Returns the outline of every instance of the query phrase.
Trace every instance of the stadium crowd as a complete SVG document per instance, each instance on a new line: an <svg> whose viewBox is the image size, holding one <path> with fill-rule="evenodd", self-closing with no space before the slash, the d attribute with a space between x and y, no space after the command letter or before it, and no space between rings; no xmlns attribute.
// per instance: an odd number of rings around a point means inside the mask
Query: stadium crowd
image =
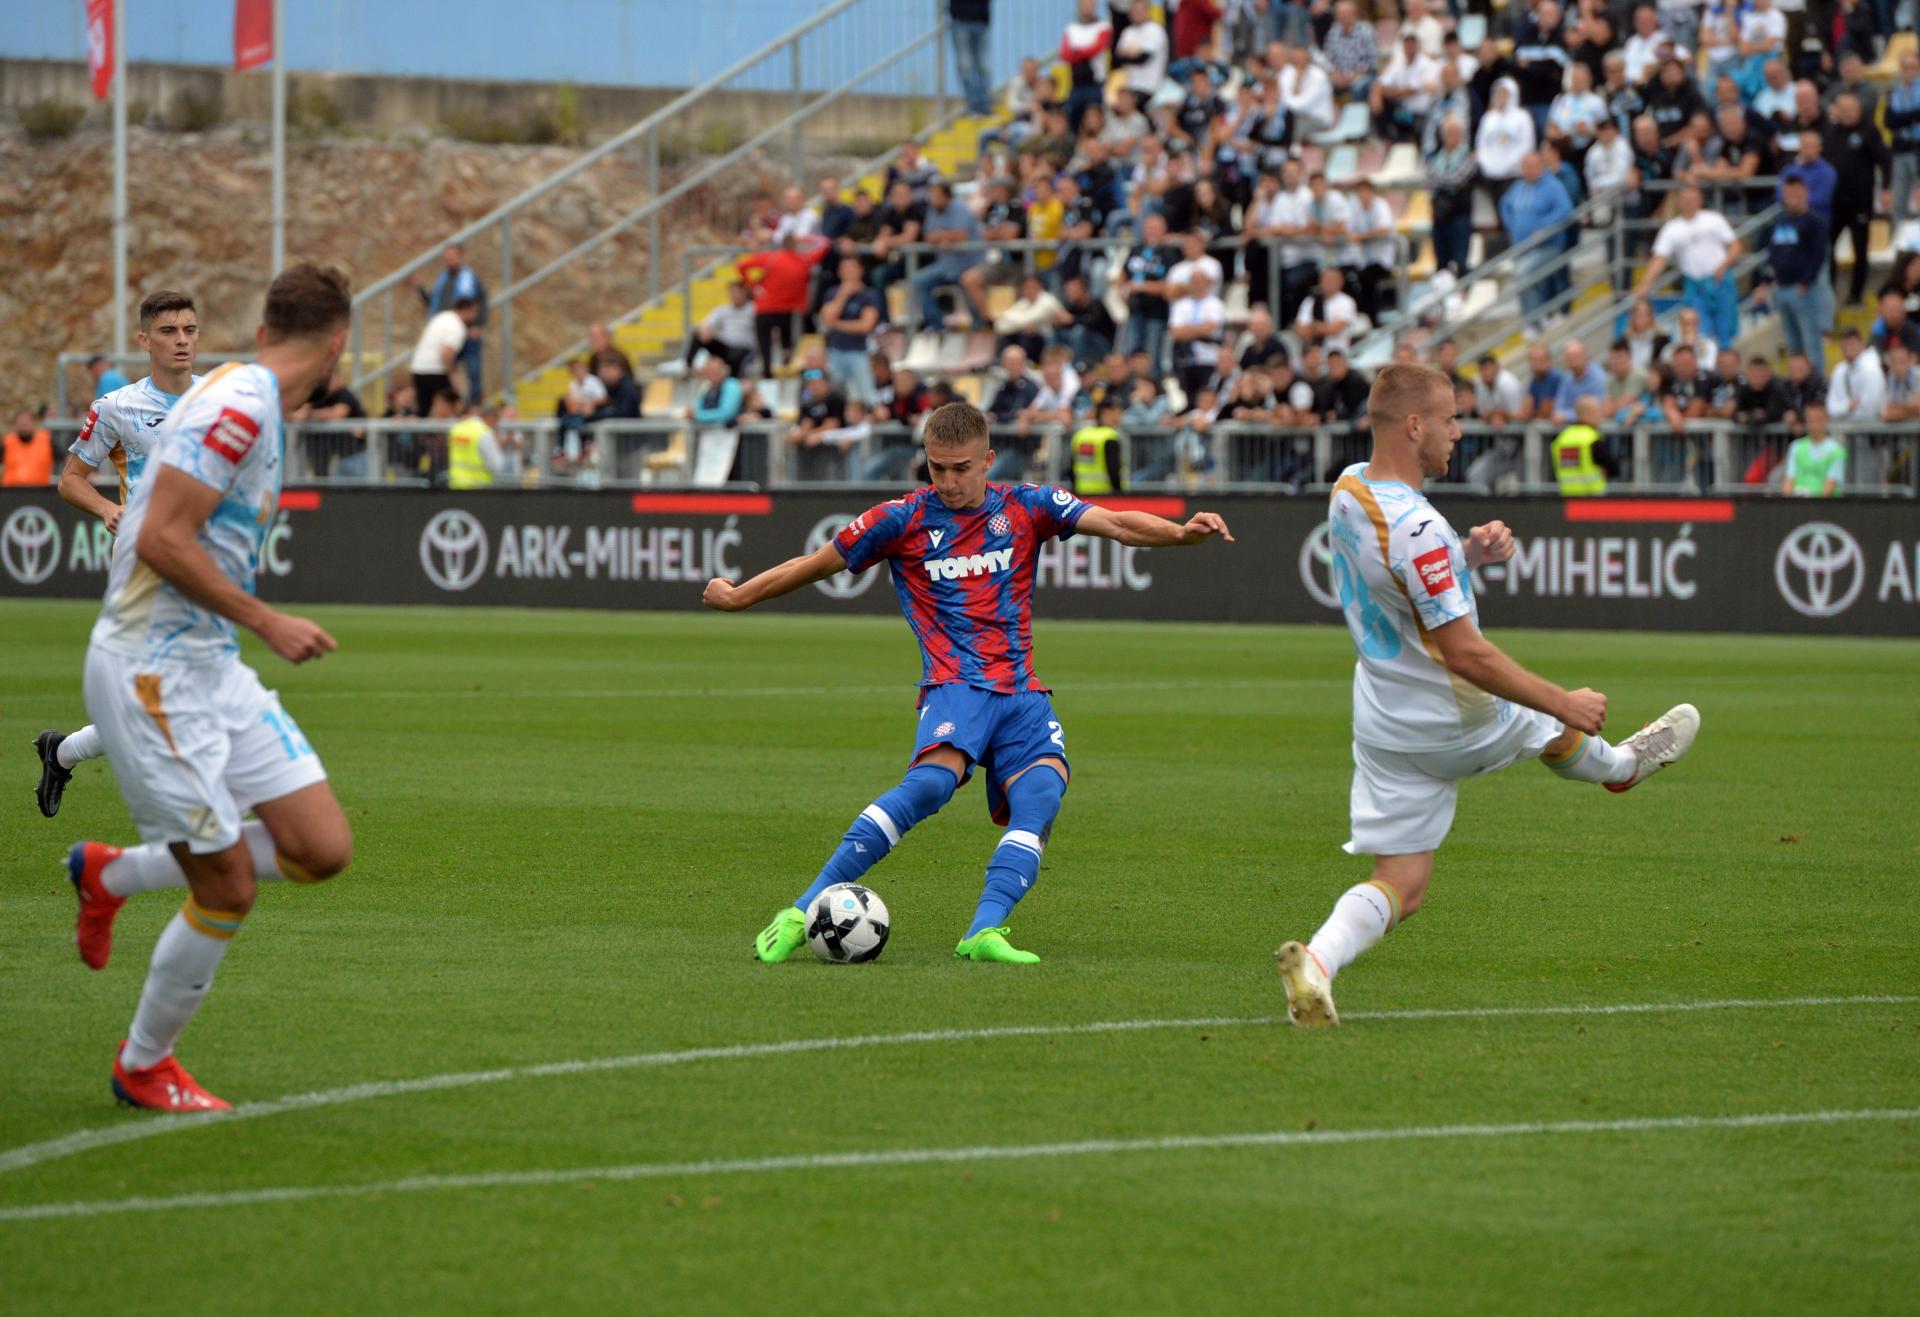
<svg viewBox="0 0 1920 1317"><path fill-rule="evenodd" d="M1354 0L1187 0L1163 20L1150 5L1079 3L1058 51L1064 76L1030 58L1005 87L1003 122L984 132L972 181L942 178L909 142L874 197L830 177L756 201L742 231L738 281L684 347L705 383L691 414L703 426L771 417L767 376L800 374L792 443L804 478L891 478L910 462L911 442L883 445L859 471L846 456L886 422L914 422L943 382L973 393L1003 430L1002 476L1030 470L1041 448L1021 439L1050 427L1072 435L1053 474L1153 481L1206 463L1205 431L1224 422L1365 428L1366 380L1353 346L1379 325L1399 330L1388 351L1455 371L1463 418L1595 428L1603 467L1623 427L1709 418L1811 431L1816 398L1831 419L1900 421L1913 415L1920 226L1910 226L1920 149L1920 58L1907 46L1890 85L1868 78L1896 15L1869 2L1619 3L1522 0L1502 10L1453 13L1408 0L1395 16L1365 15ZM1608 242L1612 206L1638 221L1641 277L1623 298L1619 340L1599 363L1575 340L1554 357L1536 347L1519 376L1490 356L1469 362L1397 304L1408 267L1429 254L1437 294L1468 273L1476 231L1486 258L1545 232L1519 270L1527 329L1552 331L1570 310L1574 213L1589 200L1587 243ZM1901 247L1870 324L1843 326L1836 316L1868 301L1868 226L1877 213L1893 221ZM1388 191L1371 177L1391 144L1418 151L1419 175ZM908 344L927 331L970 336L959 360L919 361ZM1509 473L1517 444L1488 443L1469 479ZM1742 353L1740 334L1776 316L1782 345ZM1280 444L1263 477L1319 479ZM1747 243L1733 227L1778 202L1785 216ZM1765 444L1743 475L1759 482L1773 476L1785 444ZM1106 432L1135 433L1124 475L1100 440ZM1356 147L1341 183L1329 178L1330 147ZM1748 249L1767 257L1742 286L1731 268ZM1409 199L1424 191L1430 222L1402 225ZM1658 276L1678 272L1679 297L1661 296Z"/></svg>

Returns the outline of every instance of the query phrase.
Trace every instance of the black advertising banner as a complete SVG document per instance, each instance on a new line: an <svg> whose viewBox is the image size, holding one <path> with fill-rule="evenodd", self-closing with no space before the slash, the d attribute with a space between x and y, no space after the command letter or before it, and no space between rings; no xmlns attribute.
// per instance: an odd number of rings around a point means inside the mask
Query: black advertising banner
<svg viewBox="0 0 1920 1317"><path fill-rule="evenodd" d="M711 576L743 577L818 546L876 499L859 493L443 492L404 490L287 490L261 559L260 592L277 601L692 609ZM1578 501L1452 497L1441 490L1433 501L1458 530L1499 518L1513 527L1519 548L1512 562L1475 573L1484 626L1920 635L1920 508L1911 502L1838 500L1608 499ZM1271 622L1335 621L1322 500L1200 494L1101 499L1177 518L1204 508L1222 513L1239 541L1192 550L1136 550L1083 536L1047 545L1038 569L1042 617ZM113 543L101 525L47 492L0 491L0 597L99 597ZM770 606L812 612L891 612L898 604L881 568L859 577L843 575Z"/></svg>

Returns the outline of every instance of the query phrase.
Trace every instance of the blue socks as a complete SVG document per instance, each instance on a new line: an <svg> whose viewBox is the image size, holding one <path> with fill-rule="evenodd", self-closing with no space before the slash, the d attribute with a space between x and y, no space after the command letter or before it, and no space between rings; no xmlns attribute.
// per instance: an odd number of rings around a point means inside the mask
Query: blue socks
<svg viewBox="0 0 1920 1317"><path fill-rule="evenodd" d="M795 904L804 914L821 891L840 883L855 882L889 853L905 833L940 810L956 792L959 781L950 769L925 763L910 769L899 786L881 796L856 819L814 882Z"/></svg>
<svg viewBox="0 0 1920 1317"><path fill-rule="evenodd" d="M1006 791L1010 822L988 864L982 897L966 937L971 937L984 929L1001 927L1013 907L1031 888L1037 878L1046 841L1063 801L1068 784L1058 770L1042 764L1027 771Z"/></svg>

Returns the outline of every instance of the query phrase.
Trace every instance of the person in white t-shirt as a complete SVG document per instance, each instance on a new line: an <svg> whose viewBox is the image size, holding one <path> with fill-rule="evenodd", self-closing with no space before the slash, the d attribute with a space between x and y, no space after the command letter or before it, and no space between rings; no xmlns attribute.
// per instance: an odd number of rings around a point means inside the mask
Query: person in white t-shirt
<svg viewBox="0 0 1920 1317"><path fill-rule="evenodd" d="M1738 294L1729 270L1744 251L1744 244L1720 212L1703 209L1702 191L1696 186L1687 186L1678 193L1678 214L1661 226L1654 243L1653 254L1635 295L1646 298L1669 265L1677 265L1683 279L1683 302L1699 311L1704 329L1720 344L1733 344L1738 338Z"/></svg>
<svg viewBox="0 0 1920 1317"><path fill-rule="evenodd" d="M1172 341L1175 365L1183 392L1191 399L1207 386L1217 371L1225 338L1227 313L1224 303L1213 291L1217 286L1210 271L1196 265L1186 283L1186 294L1173 302L1169 319L1169 337Z"/></svg>
<svg viewBox="0 0 1920 1317"><path fill-rule="evenodd" d="M1123 85L1136 95L1142 109L1165 82L1170 51L1167 29L1152 18L1150 5L1144 0L1135 0L1130 9L1128 25L1115 43L1112 63L1123 70Z"/></svg>
<svg viewBox="0 0 1920 1317"><path fill-rule="evenodd" d="M1298 121L1301 135L1324 131L1332 126L1334 118L1334 93L1331 80L1325 69L1313 62L1310 47L1303 44L1293 48L1290 63L1280 71L1278 80L1282 102Z"/></svg>
<svg viewBox="0 0 1920 1317"><path fill-rule="evenodd" d="M418 403L422 414L429 412L435 397L442 393L457 393L450 380L453 365L466 341L469 327L478 316L478 303L474 299L461 298L450 309L437 313L429 319L416 345L410 365Z"/></svg>
<svg viewBox="0 0 1920 1317"><path fill-rule="evenodd" d="M1348 268L1351 286L1361 313L1377 323L1380 319L1382 287L1392 281L1394 268L1397 263L1396 220L1390 204L1379 194L1371 177L1364 176L1357 181L1349 210L1348 229L1355 239Z"/></svg>
<svg viewBox="0 0 1920 1317"><path fill-rule="evenodd" d="M1216 291L1226 284L1222 264L1206 251L1207 234L1202 231L1190 231L1182 237L1182 259L1173 265L1168 274L1167 282L1170 293L1176 297L1192 285L1196 274L1204 273L1208 278L1208 287Z"/></svg>
<svg viewBox="0 0 1920 1317"><path fill-rule="evenodd" d="M1370 90L1370 105L1376 129L1392 141L1413 141L1417 138L1440 88L1442 67L1438 60L1424 51L1415 32L1403 30L1400 47Z"/></svg>
<svg viewBox="0 0 1920 1317"><path fill-rule="evenodd" d="M1318 344L1328 351L1349 352L1353 334L1360 318L1359 309L1354 299L1344 291L1345 276L1337 266L1328 266L1321 271L1318 293L1301 303L1295 322L1295 331L1305 344Z"/></svg>
<svg viewBox="0 0 1920 1317"><path fill-rule="evenodd" d="M1330 500L1329 538L1335 588L1358 657L1353 680L1353 762L1348 853L1373 857L1371 878L1346 890L1310 942L1287 941L1275 952L1293 1024L1304 1028L1339 1023L1330 984L1341 970L1419 908L1427 891L1437 849L1452 827L1459 781L1535 758L1562 777L1624 791L1683 757L1697 736L1701 718L1693 705L1680 704L1617 746L1602 740L1609 700L1595 689L1568 690L1523 668L1480 633L1475 570L1513 558L1515 538L1502 521L1475 526L1463 540L1422 493L1424 480L1445 475L1460 437L1453 383L1430 367L1394 364L1380 370L1369 393L1373 455L1341 472Z"/></svg>

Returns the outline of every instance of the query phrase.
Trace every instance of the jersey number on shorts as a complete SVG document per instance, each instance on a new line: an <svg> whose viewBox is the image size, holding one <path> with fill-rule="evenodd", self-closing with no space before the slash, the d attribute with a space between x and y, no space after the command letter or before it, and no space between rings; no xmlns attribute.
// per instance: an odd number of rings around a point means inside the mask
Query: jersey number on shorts
<svg viewBox="0 0 1920 1317"><path fill-rule="evenodd" d="M1399 636L1386 612L1376 604L1361 573L1350 565L1344 553L1336 551L1332 559L1342 608L1350 609L1357 604L1360 611L1360 628L1363 637L1359 644L1360 653L1366 657L1389 660L1399 655L1402 645Z"/></svg>
<svg viewBox="0 0 1920 1317"><path fill-rule="evenodd" d="M290 717L272 710L261 712L261 721L278 736L290 762L314 753L310 744Z"/></svg>

